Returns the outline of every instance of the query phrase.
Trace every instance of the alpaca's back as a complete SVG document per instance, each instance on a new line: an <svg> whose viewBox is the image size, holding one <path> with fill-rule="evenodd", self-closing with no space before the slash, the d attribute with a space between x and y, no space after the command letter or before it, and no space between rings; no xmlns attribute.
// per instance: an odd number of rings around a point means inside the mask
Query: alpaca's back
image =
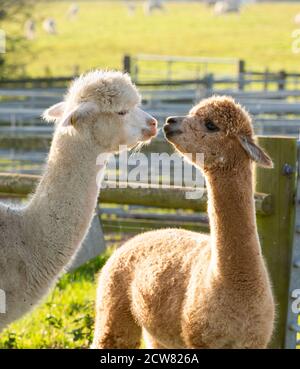
<svg viewBox="0 0 300 369"><path fill-rule="evenodd" d="M101 274L112 273L122 273L128 281L138 280L137 273L143 272L143 283L146 279L150 283L154 276L162 279L166 278L165 284L174 269L177 273L181 271L187 276L193 265L204 257L206 262L210 251L208 241L210 236L181 229L171 228L147 232L137 235L128 241L113 254Z"/></svg>

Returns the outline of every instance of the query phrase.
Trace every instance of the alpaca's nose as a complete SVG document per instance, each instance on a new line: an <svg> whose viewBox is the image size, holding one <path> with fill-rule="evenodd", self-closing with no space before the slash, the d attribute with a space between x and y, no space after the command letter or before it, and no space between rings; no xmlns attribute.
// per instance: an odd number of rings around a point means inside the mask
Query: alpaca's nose
<svg viewBox="0 0 300 369"><path fill-rule="evenodd" d="M150 127L155 127L156 129L157 125L157 120L154 118L152 117L147 120L147 125Z"/></svg>
<svg viewBox="0 0 300 369"><path fill-rule="evenodd" d="M184 116L171 116L166 119L166 125L172 125L176 124L179 125L188 117Z"/></svg>
<svg viewBox="0 0 300 369"><path fill-rule="evenodd" d="M166 123L169 124L173 124L177 123L177 117L171 116L173 117L169 117L166 119Z"/></svg>
<svg viewBox="0 0 300 369"><path fill-rule="evenodd" d="M157 127L158 123L156 119L152 117L147 120L147 125L149 128L149 132L150 130L151 134L156 135L157 131Z"/></svg>

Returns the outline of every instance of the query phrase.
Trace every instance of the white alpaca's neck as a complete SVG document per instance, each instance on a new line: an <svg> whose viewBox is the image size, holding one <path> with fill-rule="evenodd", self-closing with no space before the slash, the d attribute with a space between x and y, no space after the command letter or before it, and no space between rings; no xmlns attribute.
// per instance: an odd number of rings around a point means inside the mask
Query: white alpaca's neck
<svg viewBox="0 0 300 369"><path fill-rule="evenodd" d="M31 253L38 255L36 270L44 270L46 279L50 281L60 273L78 249L87 232L97 201L99 188L95 180L100 169L96 165L96 161L98 152L87 142L79 137L72 137L65 134L57 133L54 137L50 152L46 171L33 197L25 211L25 232L28 232L26 238L32 240L28 246Z"/></svg>
<svg viewBox="0 0 300 369"><path fill-rule="evenodd" d="M230 277L232 275L236 276L238 271L241 278L245 276L253 275L260 267L261 263L261 250L258 238L256 224L252 172L251 164L248 164L241 168L230 176L223 176L218 173L211 174L207 176L208 199L208 212L210 221L211 233L212 261L212 267L215 273Z"/></svg>

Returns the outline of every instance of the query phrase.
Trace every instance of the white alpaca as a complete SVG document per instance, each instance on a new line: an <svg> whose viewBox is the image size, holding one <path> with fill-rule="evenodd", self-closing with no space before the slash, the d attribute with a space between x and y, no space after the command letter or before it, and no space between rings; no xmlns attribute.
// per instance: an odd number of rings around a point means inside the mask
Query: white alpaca
<svg viewBox="0 0 300 369"><path fill-rule="evenodd" d="M53 35L57 34L56 22L54 18L46 18L43 22L43 29L49 34Z"/></svg>
<svg viewBox="0 0 300 369"><path fill-rule="evenodd" d="M56 121L56 127L45 173L28 205L22 208L0 205L0 291L4 291L6 300L6 314L0 314L0 331L9 323L19 318L31 309L48 291L75 254L88 231L97 201L99 190L99 170L103 171L103 167L97 167L96 161L99 154L109 155L118 151L121 144L131 147L154 136L157 130L157 121L137 107L141 98L128 76L118 72L109 72L95 71L80 77L72 84L64 101L49 108L44 115L45 119Z"/></svg>
<svg viewBox="0 0 300 369"><path fill-rule="evenodd" d="M67 12L67 18L71 20L75 19L79 12L79 5L75 3L72 3Z"/></svg>
<svg viewBox="0 0 300 369"><path fill-rule="evenodd" d="M33 40L35 38L36 32L36 28L35 21L33 19L29 19L25 22L24 29L25 37L29 40Z"/></svg>

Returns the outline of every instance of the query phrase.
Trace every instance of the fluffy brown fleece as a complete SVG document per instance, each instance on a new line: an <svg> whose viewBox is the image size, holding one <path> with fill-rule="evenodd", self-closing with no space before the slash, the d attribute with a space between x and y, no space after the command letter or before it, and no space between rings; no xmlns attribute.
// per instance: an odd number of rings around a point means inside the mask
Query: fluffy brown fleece
<svg viewBox="0 0 300 369"><path fill-rule="evenodd" d="M177 150L183 154L204 153L204 163L199 166L206 178L208 193L208 212L210 221L211 235L206 235L179 229L168 229L149 232L136 236L115 252L102 271L99 281L96 311L96 326L93 348L139 348L142 331L148 348L266 348L272 334L274 319L274 305L272 292L257 233L253 195L252 160L265 167L272 167L271 159L254 143L253 130L250 118L243 108L227 97L213 97L202 102L191 110L187 117L169 117L164 129L167 138Z"/></svg>

